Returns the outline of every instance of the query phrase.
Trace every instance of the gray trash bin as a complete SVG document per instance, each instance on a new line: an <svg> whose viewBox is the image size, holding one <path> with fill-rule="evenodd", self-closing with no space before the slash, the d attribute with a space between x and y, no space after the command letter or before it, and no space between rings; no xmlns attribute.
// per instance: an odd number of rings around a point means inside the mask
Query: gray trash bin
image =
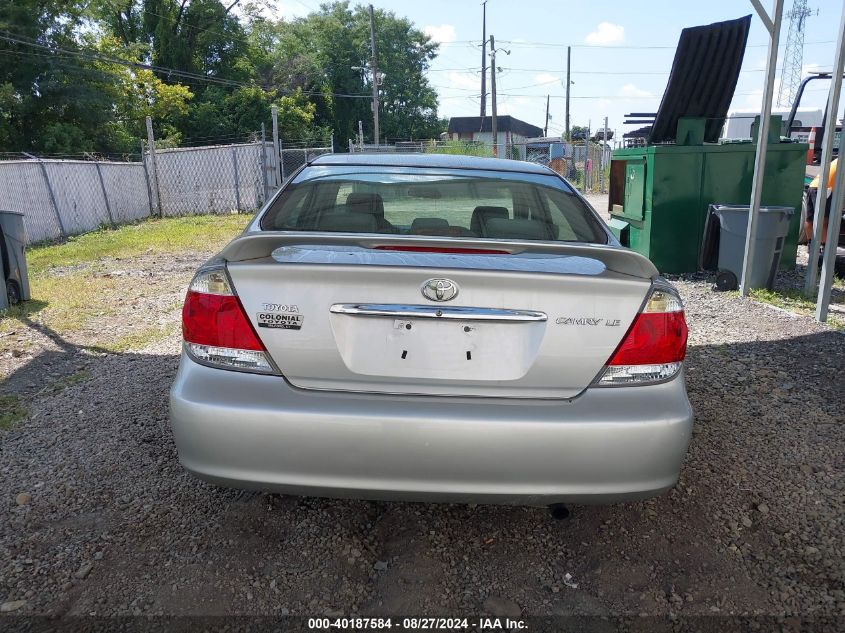
<svg viewBox="0 0 845 633"><path fill-rule="evenodd" d="M0 296L0 308L6 308L10 304L14 304L31 299L25 255L26 235L24 224L24 214L17 212L0 210L0 265L2 265L2 283L4 287Z"/></svg>
<svg viewBox="0 0 845 633"><path fill-rule="evenodd" d="M710 259L715 265L703 264L702 268L718 268L716 284L720 290L736 290L742 271L750 205L711 205L705 229L705 242L702 252L702 259ZM783 248L784 241L789 229L790 219L795 210L791 207L769 206L760 208L754 252L750 274L750 288L772 288Z"/></svg>

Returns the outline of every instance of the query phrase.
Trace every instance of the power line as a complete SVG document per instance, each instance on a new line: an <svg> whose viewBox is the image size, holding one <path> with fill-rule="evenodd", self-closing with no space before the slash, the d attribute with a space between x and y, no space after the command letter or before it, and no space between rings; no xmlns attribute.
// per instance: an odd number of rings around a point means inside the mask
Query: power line
<svg viewBox="0 0 845 633"><path fill-rule="evenodd" d="M645 50L676 49L678 45L610 45L568 44L539 42L528 42L508 40L503 40L503 42L519 48L565 48L570 45L572 48L595 49ZM835 43L835 40L826 40L822 41L805 42L805 45L818 45ZM759 44L748 44L745 48L764 48L768 47L768 43L763 43Z"/></svg>

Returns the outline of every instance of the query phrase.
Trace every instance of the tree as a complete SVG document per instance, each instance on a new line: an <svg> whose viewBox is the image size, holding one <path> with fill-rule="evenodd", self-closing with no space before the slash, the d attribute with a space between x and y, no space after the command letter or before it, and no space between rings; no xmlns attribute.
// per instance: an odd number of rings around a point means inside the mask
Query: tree
<svg viewBox="0 0 845 633"><path fill-rule="evenodd" d="M282 139L322 139L333 131L341 140L356 135L359 120L372 135L369 14L361 5L352 9L347 1L321 5L318 11L291 22L264 18L258 4L248 4L235 13L239 0L33 0L0 3L0 28L20 41L0 41L0 151L29 151L69 154L84 152L136 152L145 134L144 117L150 116L162 145L244 139L270 120L270 107L277 104ZM437 116L437 95L424 76L439 47L409 21L388 11L378 10L375 15L381 82L381 131L384 138L432 138L445 128Z"/></svg>
<svg viewBox="0 0 845 633"><path fill-rule="evenodd" d="M92 103L91 95L80 84L80 77L73 67L26 44L2 41L0 47L0 120L4 129L0 134L0 151L36 151L43 145L44 133L59 121L67 126L60 136L81 138L70 129L76 127L75 119L87 119L89 123L97 118L97 112L85 111ZM46 46L64 46L73 43L74 34L83 22L82 6L72 0L58 0L46 3L39 0L17 0L0 3L0 29L14 34L15 38L25 42L35 41ZM81 108L76 105L74 98L80 99Z"/></svg>
<svg viewBox="0 0 845 633"><path fill-rule="evenodd" d="M280 28L278 49L285 52L284 59L298 59L296 79L302 88L320 92L324 96L316 98L318 121L327 123L341 139L356 136L359 119L372 134L370 47L369 13L362 5L350 10L349 1L322 5L320 11ZM424 138L435 136L442 130L437 115L436 93L424 75L439 46L404 18L398 18L391 12L376 9L375 17L379 72L385 75L380 90L382 98L381 125L383 138Z"/></svg>

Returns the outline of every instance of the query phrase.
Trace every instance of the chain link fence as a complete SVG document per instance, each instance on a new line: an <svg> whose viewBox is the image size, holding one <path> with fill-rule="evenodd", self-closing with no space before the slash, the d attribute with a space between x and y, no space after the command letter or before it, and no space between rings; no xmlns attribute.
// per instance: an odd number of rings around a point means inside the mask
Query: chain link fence
<svg viewBox="0 0 845 633"><path fill-rule="evenodd" d="M29 243L57 239L94 230L101 227L134 221L150 215L150 205L142 163L47 159L6 160L0 163L0 209L23 213Z"/></svg>
<svg viewBox="0 0 845 633"><path fill-rule="evenodd" d="M324 142L319 146L312 146L310 143L290 141L280 141L280 171L281 183L286 182L299 168L315 158L324 154L333 153L333 148L330 142Z"/></svg>
<svg viewBox="0 0 845 633"><path fill-rule="evenodd" d="M154 157L146 148L144 154L144 168L149 177L153 204L153 214L165 217L198 214L226 214L253 210L262 205L266 196L263 175L266 159L262 157L262 142L222 146L209 146L156 150Z"/></svg>
<svg viewBox="0 0 845 633"><path fill-rule="evenodd" d="M106 227L133 222L150 217L251 212L262 206L269 196L304 163L333 150L330 145L316 147L303 143L280 143L281 151L277 159L271 141L256 140L242 143L156 150L152 153L144 144L140 160L104 161L88 155L87 160L69 160L61 158L40 158L27 155L9 160L0 160L0 210L23 212L28 244L56 240Z"/></svg>

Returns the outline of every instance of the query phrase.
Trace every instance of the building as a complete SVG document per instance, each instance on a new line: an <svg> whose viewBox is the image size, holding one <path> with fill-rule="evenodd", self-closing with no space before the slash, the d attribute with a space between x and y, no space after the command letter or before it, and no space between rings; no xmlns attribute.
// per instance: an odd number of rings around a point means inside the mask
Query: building
<svg viewBox="0 0 845 633"><path fill-rule="evenodd" d="M507 148L515 147L519 154L519 158L525 158L525 139L543 136L543 129L507 115L497 117L497 144L500 156L504 157ZM478 142L487 145L493 145L492 130L492 117L488 116L484 117L473 116L471 117L454 117L450 119L448 127L448 139L453 140Z"/></svg>

